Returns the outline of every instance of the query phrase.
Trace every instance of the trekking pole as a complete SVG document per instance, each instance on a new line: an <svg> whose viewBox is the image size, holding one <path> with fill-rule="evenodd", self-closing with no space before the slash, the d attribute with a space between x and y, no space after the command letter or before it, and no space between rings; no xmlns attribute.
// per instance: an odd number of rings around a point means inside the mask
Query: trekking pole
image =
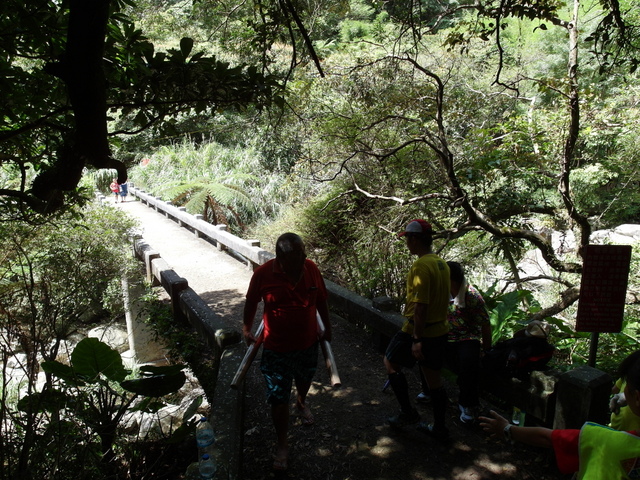
<svg viewBox="0 0 640 480"><path fill-rule="evenodd" d="M333 353L330 343L326 340L321 340L320 345L325 359L325 363L330 376L330 381L333 388L338 388L341 386L341 382ZM325 328L324 324L318 312L316 312L316 316L319 330L321 335L324 334Z"/></svg>
<svg viewBox="0 0 640 480"><path fill-rule="evenodd" d="M261 322L255 334L256 340L248 348L238 368L236 373L231 382L230 387L237 390L244 379L248 370L256 356L264 338L263 329L264 331L264 321Z"/></svg>

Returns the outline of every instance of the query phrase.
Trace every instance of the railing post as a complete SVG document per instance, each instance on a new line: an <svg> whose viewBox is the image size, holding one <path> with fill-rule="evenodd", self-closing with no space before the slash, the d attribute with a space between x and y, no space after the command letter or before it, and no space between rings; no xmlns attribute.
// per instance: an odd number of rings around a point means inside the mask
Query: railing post
<svg viewBox="0 0 640 480"><path fill-rule="evenodd" d="M225 245L220 242L216 241L216 245L218 250L220 251L224 251L226 249ZM227 231L227 225L221 224L217 225L216 224L216 228L222 231Z"/></svg>
<svg viewBox="0 0 640 480"><path fill-rule="evenodd" d="M250 239L252 240L246 240L247 244L248 244L252 247L257 247L259 248L261 244L260 240L254 239ZM247 266L249 270L254 270L255 268L255 264L249 259L247 259Z"/></svg>
<svg viewBox="0 0 640 480"><path fill-rule="evenodd" d="M129 278L125 275L121 280L129 345L130 351L130 360L132 365L148 363L165 357L166 347L154 340L154 335L149 326L145 324L142 318L141 298L145 295L145 287L139 279Z"/></svg>
<svg viewBox="0 0 640 480"><path fill-rule="evenodd" d="M553 428L581 428L585 421L591 421L606 424L608 420L608 401L612 385L612 379L608 374L597 369L587 366L581 366L560 375L557 387L556 408Z"/></svg>
<svg viewBox="0 0 640 480"><path fill-rule="evenodd" d="M201 231L197 228L195 228L194 231L196 238L202 238L203 235L202 235ZM194 218L199 221L204 219L204 216L201 214L194 214Z"/></svg>
<svg viewBox="0 0 640 480"><path fill-rule="evenodd" d="M180 227L184 227L184 221L183 223L179 217L177 220L177 222ZM186 214L186 207L178 207L178 210L181 212L185 212Z"/></svg>
<svg viewBox="0 0 640 480"><path fill-rule="evenodd" d="M172 269L166 269L161 272L161 277L160 281L164 289L168 294L170 298L173 316L175 320L181 323L185 323L187 319L180 307L180 293L188 288L188 282L185 278L181 277Z"/></svg>

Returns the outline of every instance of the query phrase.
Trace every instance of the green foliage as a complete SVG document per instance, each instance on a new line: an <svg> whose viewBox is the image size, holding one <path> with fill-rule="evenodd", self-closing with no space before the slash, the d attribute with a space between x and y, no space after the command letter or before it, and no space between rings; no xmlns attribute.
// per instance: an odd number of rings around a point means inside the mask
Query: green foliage
<svg viewBox="0 0 640 480"><path fill-rule="evenodd" d="M200 335L192 329L175 322L170 308L167 304L160 301L154 293L150 291L144 298L144 309L146 322L155 333L157 338L161 338L168 347L168 357L187 364L198 380L208 398L212 399L216 387L218 367L215 356L211 354L211 349Z"/></svg>
<svg viewBox="0 0 640 480"><path fill-rule="evenodd" d="M0 231L4 248L2 267L0 271L0 305L13 324L12 329L28 325L37 325L38 338L42 341L49 341L58 337L62 338L80 324L89 321L95 316L103 313L103 308L117 303L116 299L107 296L109 283L119 282L121 274L130 268L131 262L124 248L127 240L126 235L135 223L112 208L93 205L81 212L81 218L68 214L57 219L57 223L34 226L15 223L3 225Z"/></svg>
<svg viewBox="0 0 640 480"><path fill-rule="evenodd" d="M0 410L3 444L0 450L0 460L4 465L11 464L14 471L0 470L0 479L18 478L14 473L21 471L45 478L64 478L72 470L77 478L89 478L94 474L99 450L90 439L91 433L70 418L58 419L57 407L68 403L66 397L48 384L44 389L36 388L39 358L49 363L65 353L64 342L78 330L92 324L98 319L108 323L110 315L117 316L121 310L120 277L131 267L127 232L134 226L134 222L113 208L91 205L87 208L58 216L55 223L30 224L18 222L0 222L0 239L3 245L0 273L0 329L1 335L0 352L4 358L10 358L18 348L25 352L23 367L24 380L18 385L8 379L8 371L3 369L3 384L19 391L13 392L3 389L4 408ZM79 378L66 367L60 367L61 374L75 380L79 388L102 366L94 365L94 369L82 370L86 377ZM76 437L78 442L62 441L68 436ZM84 440L88 447L83 450L77 448ZM113 375L120 371L115 362ZM54 450L49 445L58 445L60 449ZM56 469L66 472L57 476ZM80 472L77 465L85 465Z"/></svg>
<svg viewBox="0 0 640 480"><path fill-rule="evenodd" d="M241 186L244 182L257 184L258 178L252 175L235 174L226 178L216 179L199 179L189 182L179 182L167 185L166 194L176 206L185 206L188 212L202 214L205 221L215 224L223 224L231 226L231 232L242 232L246 219L257 209L254 205L253 201Z"/></svg>
<svg viewBox="0 0 640 480"><path fill-rule="evenodd" d="M191 213L203 213L210 222L228 224L233 231L242 232L245 225L266 218L273 218L278 212L282 204L286 203L295 192L293 183L275 168L273 172L264 172L261 154L253 147L225 146L215 142L208 142L198 145L186 140L180 144L159 149L156 153L150 156L148 164L138 166L131 170L131 180L135 185L160 197L180 205L185 205Z"/></svg>
<svg viewBox="0 0 640 480"><path fill-rule="evenodd" d="M314 200L299 214L297 226L307 245L308 252L322 267L324 275L337 282L347 286L353 291L368 298L380 296L388 296L396 300L399 306L404 300L404 279L411 262L410 256L403 242L399 240L395 232L400 227L392 226L384 228L375 222L375 218L382 216L380 210L374 208L376 202L359 199L352 195L339 195L339 191L333 190Z"/></svg>
<svg viewBox="0 0 640 480"><path fill-rule="evenodd" d="M278 78L259 66L224 60L198 49L193 39L182 35L174 45L158 49L135 24L123 7L135 2L110 2L102 0L88 3L50 2L25 5L14 0L6 0L0 7L4 36L0 46L0 84L5 94L2 106L0 145L3 174L12 173L11 182L0 186L0 198L4 211L16 211L24 215L35 212L46 213L62 208L65 202L79 203L77 187L83 167L118 168L120 181L126 178L125 165L111 156L109 140L117 135L134 135L147 130L159 136L175 135L181 131L176 120L188 114L212 116L220 112L249 106L282 105L281 88ZM111 133L107 127L107 111L109 115ZM188 23L184 16L182 26Z"/></svg>
<svg viewBox="0 0 640 480"><path fill-rule="evenodd" d="M526 290L516 290L504 293L499 293L496 288L496 285L492 285L487 291L482 294L489 312L492 329L492 343L511 338L515 332L524 328L530 320L532 314L540 309L531 292Z"/></svg>
<svg viewBox="0 0 640 480"><path fill-rule="evenodd" d="M63 383L52 400L51 392L46 389L45 394L35 393L23 398L18 405L19 409L35 404L34 395L39 401L41 408L64 421L78 422L78 430L85 431L88 436L95 432L100 438L101 461L103 473L107 473L106 468L113 468L113 447L118 438L116 433L120 424L126 413L130 411L134 401L140 395L150 397L159 397L174 393L182 387L186 379L182 366L178 365L166 367L145 367L141 370L143 377L125 380L131 372L125 369L119 353L95 338L84 338L74 349L71 355L71 365L66 365L58 361L44 361L41 368L47 373L59 378ZM154 411L159 408L156 401ZM147 399L146 405L151 405ZM55 387L55 381L51 386Z"/></svg>
<svg viewBox="0 0 640 480"><path fill-rule="evenodd" d="M346 43L352 42L355 40L362 39L366 37L370 34L371 30L371 25L366 22L351 20L345 20L341 26L341 42Z"/></svg>

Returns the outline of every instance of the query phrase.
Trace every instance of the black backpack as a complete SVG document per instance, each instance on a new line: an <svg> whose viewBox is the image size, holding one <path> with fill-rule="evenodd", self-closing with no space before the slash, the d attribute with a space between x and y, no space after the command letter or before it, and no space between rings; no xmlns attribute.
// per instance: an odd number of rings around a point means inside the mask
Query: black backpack
<svg viewBox="0 0 640 480"><path fill-rule="evenodd" d="M486 352L482 360L483 368L506 378L514 378L526 379L533 370L544 370L549 361L552 357L555 349L553 345L549 344L546 338L542 338L533 336L518 336L504 341L499 342Z"/></svg>

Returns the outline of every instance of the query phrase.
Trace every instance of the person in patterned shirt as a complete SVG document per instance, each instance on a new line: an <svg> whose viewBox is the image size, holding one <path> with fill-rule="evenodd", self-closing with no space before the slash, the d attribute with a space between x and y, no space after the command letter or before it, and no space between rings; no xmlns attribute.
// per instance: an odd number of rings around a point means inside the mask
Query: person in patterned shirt
<svg viewBox="0 0 640 480"><path fill-rule="evenodd" d="M449 325L448 341L445 356L445 365L457 375L457 383L459 387L459 400L460 420L466 424L474 423L479 407L479 394L480 360L483 352L491 349L491 325L483 297L473 286L467 283L462 266L457 262L449 261L451 301L447 318ZM426 382L422 376L422 392L417 396L417 401L427 404L430 400L430 392Z"/></svg>
<svg viewBox="0 0 640 480"><path fill-rule="evenodd" d="M457 383L459 387L459 400L460 420L466 424L473 423L479 409L479 394L480 360L483 351L491 349L491 325L483 297L473 286L467 283L463 268L459 263L449 261L451 293L452 298L448 314L449 330L446 354L446 364L457 376Z"/></svg>

